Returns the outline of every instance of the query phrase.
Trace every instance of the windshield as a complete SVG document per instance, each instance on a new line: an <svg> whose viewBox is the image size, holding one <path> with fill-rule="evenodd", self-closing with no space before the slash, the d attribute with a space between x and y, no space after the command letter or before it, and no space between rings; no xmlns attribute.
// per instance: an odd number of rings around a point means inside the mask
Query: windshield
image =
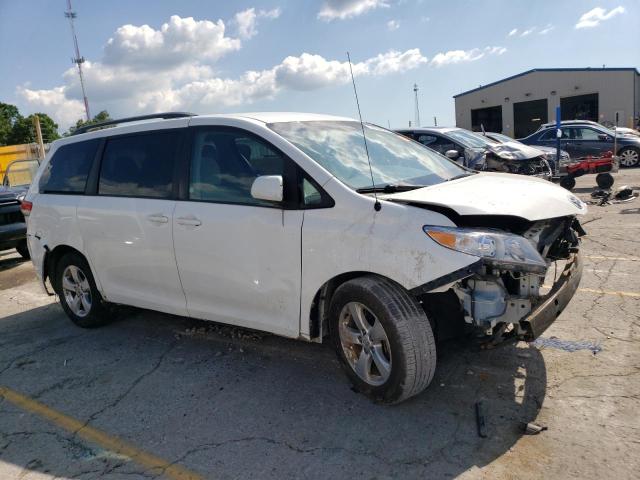
<svg viewBox="0 0 640 480"><path fill-rule="evenodd" d="M499 133L491 133L487 135L498 141L503 143L506 142L513 142L522 143L506 135Z"/></svg>
<svg viewBox="0 0 640 480"><path fill-rule="evenodd" d="M444 132L443 133L450 138L468 148L485 148L491 146L491 142L483 137L472 132L467 131L462 129L457 129Z"/></svg>
<svg viewBox="0 0 640 480"><path fill-rule="evenodd" d="M371 176L363 139L361 123L353 121L304 121L300 122L283 122L268 124L270 128L282 136L351 188L358 189L372 186ZM410 139L374 125L364 125L375 186L396 185L407 185L430 186L467 173L467 171L450 160Z"/></svg>

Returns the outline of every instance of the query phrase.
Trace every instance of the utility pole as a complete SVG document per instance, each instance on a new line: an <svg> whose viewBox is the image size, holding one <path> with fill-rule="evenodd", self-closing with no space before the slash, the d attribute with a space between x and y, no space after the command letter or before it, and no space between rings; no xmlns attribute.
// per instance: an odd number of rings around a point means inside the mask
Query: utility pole
<svg viewBox="0 0 640 480"><path fill-rule="evenodd" d="M415 126L418 127L420 126L420 117L418 99L418 88L417 84L414 83L413 89L414 93L415 101L415 117L414 115Z"/></svg>
<svg viewBox="0 0 640 480"><path fill-rule="evenodd" d="M65 11L65 17L69 19L70 26L73 40L75 57L71 61L77 65L80 81L85 109L86 117L87 121L91 121L88 99L86 94L82 66L85 60L80 54L78 42L75 30L74 19L78 16L72 9L71 0L67 0L67 11Z"/></svg>
<svg viewBox="0 0 640 480"><path fill-rule="evenodd" d="M38 115L34 115L32 119L36 135L37 144L38 144L39 155L39 159L42 160L45 158L45 152L42 135L40 123Z"/></svg>

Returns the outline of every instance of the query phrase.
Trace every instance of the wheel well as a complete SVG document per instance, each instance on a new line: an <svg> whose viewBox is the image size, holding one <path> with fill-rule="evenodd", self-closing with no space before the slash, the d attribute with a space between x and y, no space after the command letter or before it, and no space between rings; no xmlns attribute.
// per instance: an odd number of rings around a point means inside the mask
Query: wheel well
<svg viewBox="0 0 640 480"><path fill-rule="evenodd" d="M48 277L55 292L54 280L56 277L56 267L60 259L67 253L73 252L78 254L85 258L81 252L74 248L67 245L60 245L51 250L46 250L44 261L44 267L43 278L45 281Z"/></svg>
<svg viewBox="0 0 640 480"><path fill-rule="evenodd" d="M309 323L309 328L310 336L313 341L321 342L323 337L328 334L328 314L332 296L337 288L349 280L367 275L373 275L380 276L380 275L365 271L355 271L353 272L347 272L336 276L324 283L316 293L313 300L310 312Z"/></svg>
<svg viewBox="0 0 640 480"><path fill-rule="evenodd" d="M618 155L623 151L627 149L635 150L636 151L640 153L640 148L637 147L633 145L625 145L621 147L619 147L617 155Z"/></svg>

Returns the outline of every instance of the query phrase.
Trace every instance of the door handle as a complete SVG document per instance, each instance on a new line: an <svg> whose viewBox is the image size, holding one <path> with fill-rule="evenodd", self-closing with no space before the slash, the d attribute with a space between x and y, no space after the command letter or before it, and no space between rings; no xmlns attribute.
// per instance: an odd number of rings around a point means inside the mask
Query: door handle
<svg viewBox="0 0 640 480"><path fill-rule="evenodd" d="M200 220L194 217L177 217L177 222L179 225L196 227L200 226L202 223Z"/></svg>
<svg viewBox="0 0 640 480"><path fill-rule="evenodd" d="M167 216L160 214L152 214L147 216L147 218L150 222L157 223L162 223L160 224L168 223L169 219Z"/></svg>

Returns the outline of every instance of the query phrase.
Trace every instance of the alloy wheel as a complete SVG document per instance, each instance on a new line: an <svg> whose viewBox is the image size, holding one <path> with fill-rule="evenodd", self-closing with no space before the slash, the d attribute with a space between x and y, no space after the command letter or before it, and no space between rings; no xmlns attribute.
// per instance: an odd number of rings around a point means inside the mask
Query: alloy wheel
<svg viewBox="0 0 640 480"><path fill-rule="evenodd" d="M66 303L74 314L79 317L84 317L88 315L91 309L92 301L90 284L85 274L81 269L74 265L68 265L65 269L62 276L62 290Z"/></svg>
<svg viewBox="0 0 640 480"><path fill-rule="evenodd" d="M632 167L637 165L640 159L640 155L638 151L633 149L628 148L624 150L620 153L620 164L625 167Z"/></svg>
<svg viewBox="0 0 640 480"><path fill-rule="evenodd" d="M376 386L384 384L390 377L392 366L391 351L389 341L383 325L367 307L357 302L349 302L343 308L340 314L338 331L342 349L349 365L360 378L369 385Z"/></svg>

